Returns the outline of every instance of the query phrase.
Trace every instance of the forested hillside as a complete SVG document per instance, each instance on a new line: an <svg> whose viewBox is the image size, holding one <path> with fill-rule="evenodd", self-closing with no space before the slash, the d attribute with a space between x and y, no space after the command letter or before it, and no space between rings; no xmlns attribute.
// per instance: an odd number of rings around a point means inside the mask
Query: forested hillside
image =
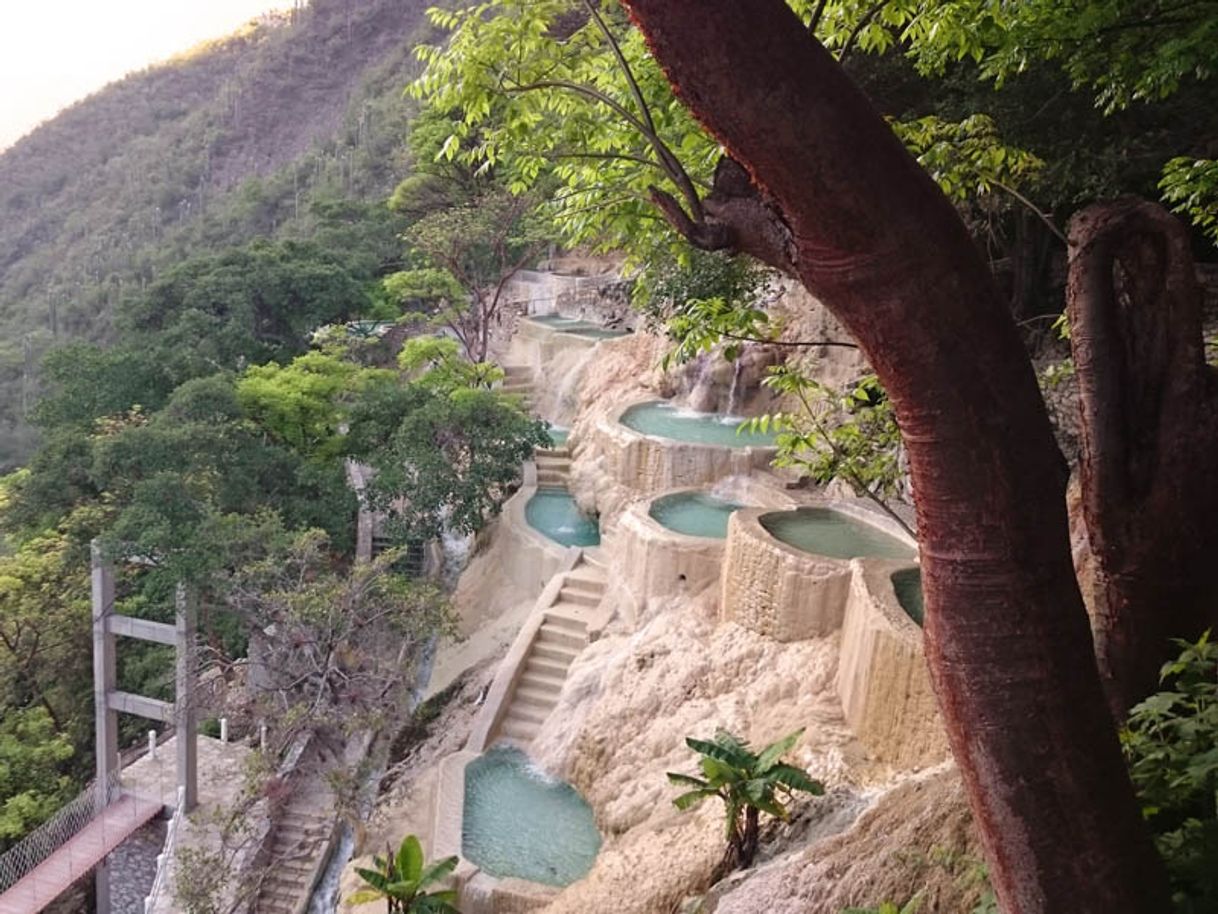
<svg viewBox="0 0 1218 914"><path fill-rule="evenodd" d="M315 240L319 232L352 224L350 203L379 205L402 173L409 103L401 93L415 67L409 49L426 34L423 0L318 0L303 10L251 25L241 33L115 83L48 122L0 156L0 469L24 462L34 442L26 420L38 393L38 362L54 341L111 339L114 307L133 287L143 287L163 269L188 257L228 248L263 234Z"/></svg>

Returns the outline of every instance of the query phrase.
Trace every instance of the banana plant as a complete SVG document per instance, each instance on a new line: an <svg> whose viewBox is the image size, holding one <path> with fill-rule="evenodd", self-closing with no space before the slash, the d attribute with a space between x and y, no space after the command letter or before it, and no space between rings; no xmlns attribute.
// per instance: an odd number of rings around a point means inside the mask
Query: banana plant
<svg viewBox="0 0 1218 914"><path fill-rule="evenodd" d="M387 903L388 914L461 914L455 906L458 892L454 890L424 891L427 887L442 880L454 871L458 863L457 856L451 856L426 866L421 845L416 835L409 835L402 841L396 855L388 848L385 856L374 856L375 869L357 868L356 872L366 884L347 899L350 905L359 905L382 901Z"/></svg>
<svg viewBox="0 0 1218 914"><path fill-rule="evenodd" d="M728 870L751 865L756 855L759 839L759 817L762 812L783 820L790 818L787 804L797 791L820 796L824 791L823 783L809 777L804 770L782 761L782 756L789 752L804 732L802 728L754 753L741 739L720 728L711 742L687 737L686 744L701 756L699 765L703 778L669 771L669 782L691 789L672 800L679 810L691 809L707 798L718 797L725 804L725 822L728 847L723 864Z"/></svg>

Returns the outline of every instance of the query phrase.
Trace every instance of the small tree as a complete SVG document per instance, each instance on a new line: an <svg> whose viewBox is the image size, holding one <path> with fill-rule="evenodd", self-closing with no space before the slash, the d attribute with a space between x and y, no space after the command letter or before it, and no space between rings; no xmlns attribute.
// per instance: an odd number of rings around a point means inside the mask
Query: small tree
<svg viewBox="0 0 1218 914"><path fill-rule="evenodd" d="M425 891L427 887L442 880L455 870L459 859L454 855L426 866L421 845L416 835L409 835L402 842L395 856L389 848L385 856L374 856L375 869L357 868L357 872L367 885L347 898L350 905L359 905L382 901L387 903L389 914L460 914L455 905L458 895L457 890Z"/></svg>
<svg viewBox="0 0 1218 914"><path fill-rule="evenodd" d="M805 731L801 728L755 754L742 740L722 728L717 731L712 742L686 738L687 745L702 756L698 763L704 778L668 771L669 782L693 788L672 800L679 810L691 809L709 797L719 797L725 805L725 819L728 847L723 863L725 871L751 865L757 852L759 839L759 817L762 812L783 820L790 816L786 804L798 790L820 796L824 791L822 783L808 777L802 769L782 761L782 756L789 751Z"/></svg>
<svg viewBox="0 0 1218 914"><path fill-rule="evenodd" d="M384 290L404 303L418 303L430 309L435 323L450 330L460 341L472 362L486 361L492 328L500 320L505 286L541 248L541 239L530 217L534 202L529 196L514 196L502 190L488 190L466 201L454 203L420 218L404 235L419 261L417 268L393 274L384 280Z"/></svg>

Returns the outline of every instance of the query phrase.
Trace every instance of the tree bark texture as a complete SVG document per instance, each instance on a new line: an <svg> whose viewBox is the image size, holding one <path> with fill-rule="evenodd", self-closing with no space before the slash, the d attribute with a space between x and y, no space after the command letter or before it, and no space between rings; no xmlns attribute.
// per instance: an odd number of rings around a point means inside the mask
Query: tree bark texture
<svg viewBox="0 0 1218 914"><path fill-rule="evenodd" d="M1088 622L1071 562L1064 494L1067 474L1031 366L991 275L954 209L839 65L806 31L782 0L624 0L679 96L747 171L774 218L769 237L781 236L790 270L843 321L862 347L892 398L909 456L916 502L927 614L926 650L944 721L984 843L994 885L1004 914L1161 914L1169 909L1165 877L1141 820L1101 686Z"/></svg>
<svg viewBox="0 0 1218 914"><path fill-rule="evenodd" d="M1218 373L1205 362L1200 293L1186 227L1159 206L1133 197L1086 208L1072 220L1067 296L1073 356L1080 387L1083 515L1097 570L1093 615L1097 652L1113 712L1120 720L1132 705L1155 690L1160 665L1176 652L1169 639L1195 636L1218 623L1218 578L1210 564L1218 555Z"/></svg>

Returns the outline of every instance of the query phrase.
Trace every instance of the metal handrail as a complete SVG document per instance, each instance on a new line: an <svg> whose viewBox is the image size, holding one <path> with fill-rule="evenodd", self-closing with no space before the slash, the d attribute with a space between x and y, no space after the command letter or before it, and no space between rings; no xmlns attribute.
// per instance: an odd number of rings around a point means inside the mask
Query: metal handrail
<svg viewBox="0 0 1218 914"><path fill-rule="evenodd" d="M76 797L64 805L53 815L0 857L0 893L13 886L85 827L115 798L121 788L117 771L104 782L92 782Z"/></svg>
<svg viewBox="0 0 1218 914"><path fill-rule="evenodd" d="M169 874L175 856L178 837L184 816L185 800L185 789L179 786L178 790L176 807L167 829L166 837L162 852L157 858L157 867L152 886L144 901L144 914L151 914L161 893L167 889Z"/></svg>

